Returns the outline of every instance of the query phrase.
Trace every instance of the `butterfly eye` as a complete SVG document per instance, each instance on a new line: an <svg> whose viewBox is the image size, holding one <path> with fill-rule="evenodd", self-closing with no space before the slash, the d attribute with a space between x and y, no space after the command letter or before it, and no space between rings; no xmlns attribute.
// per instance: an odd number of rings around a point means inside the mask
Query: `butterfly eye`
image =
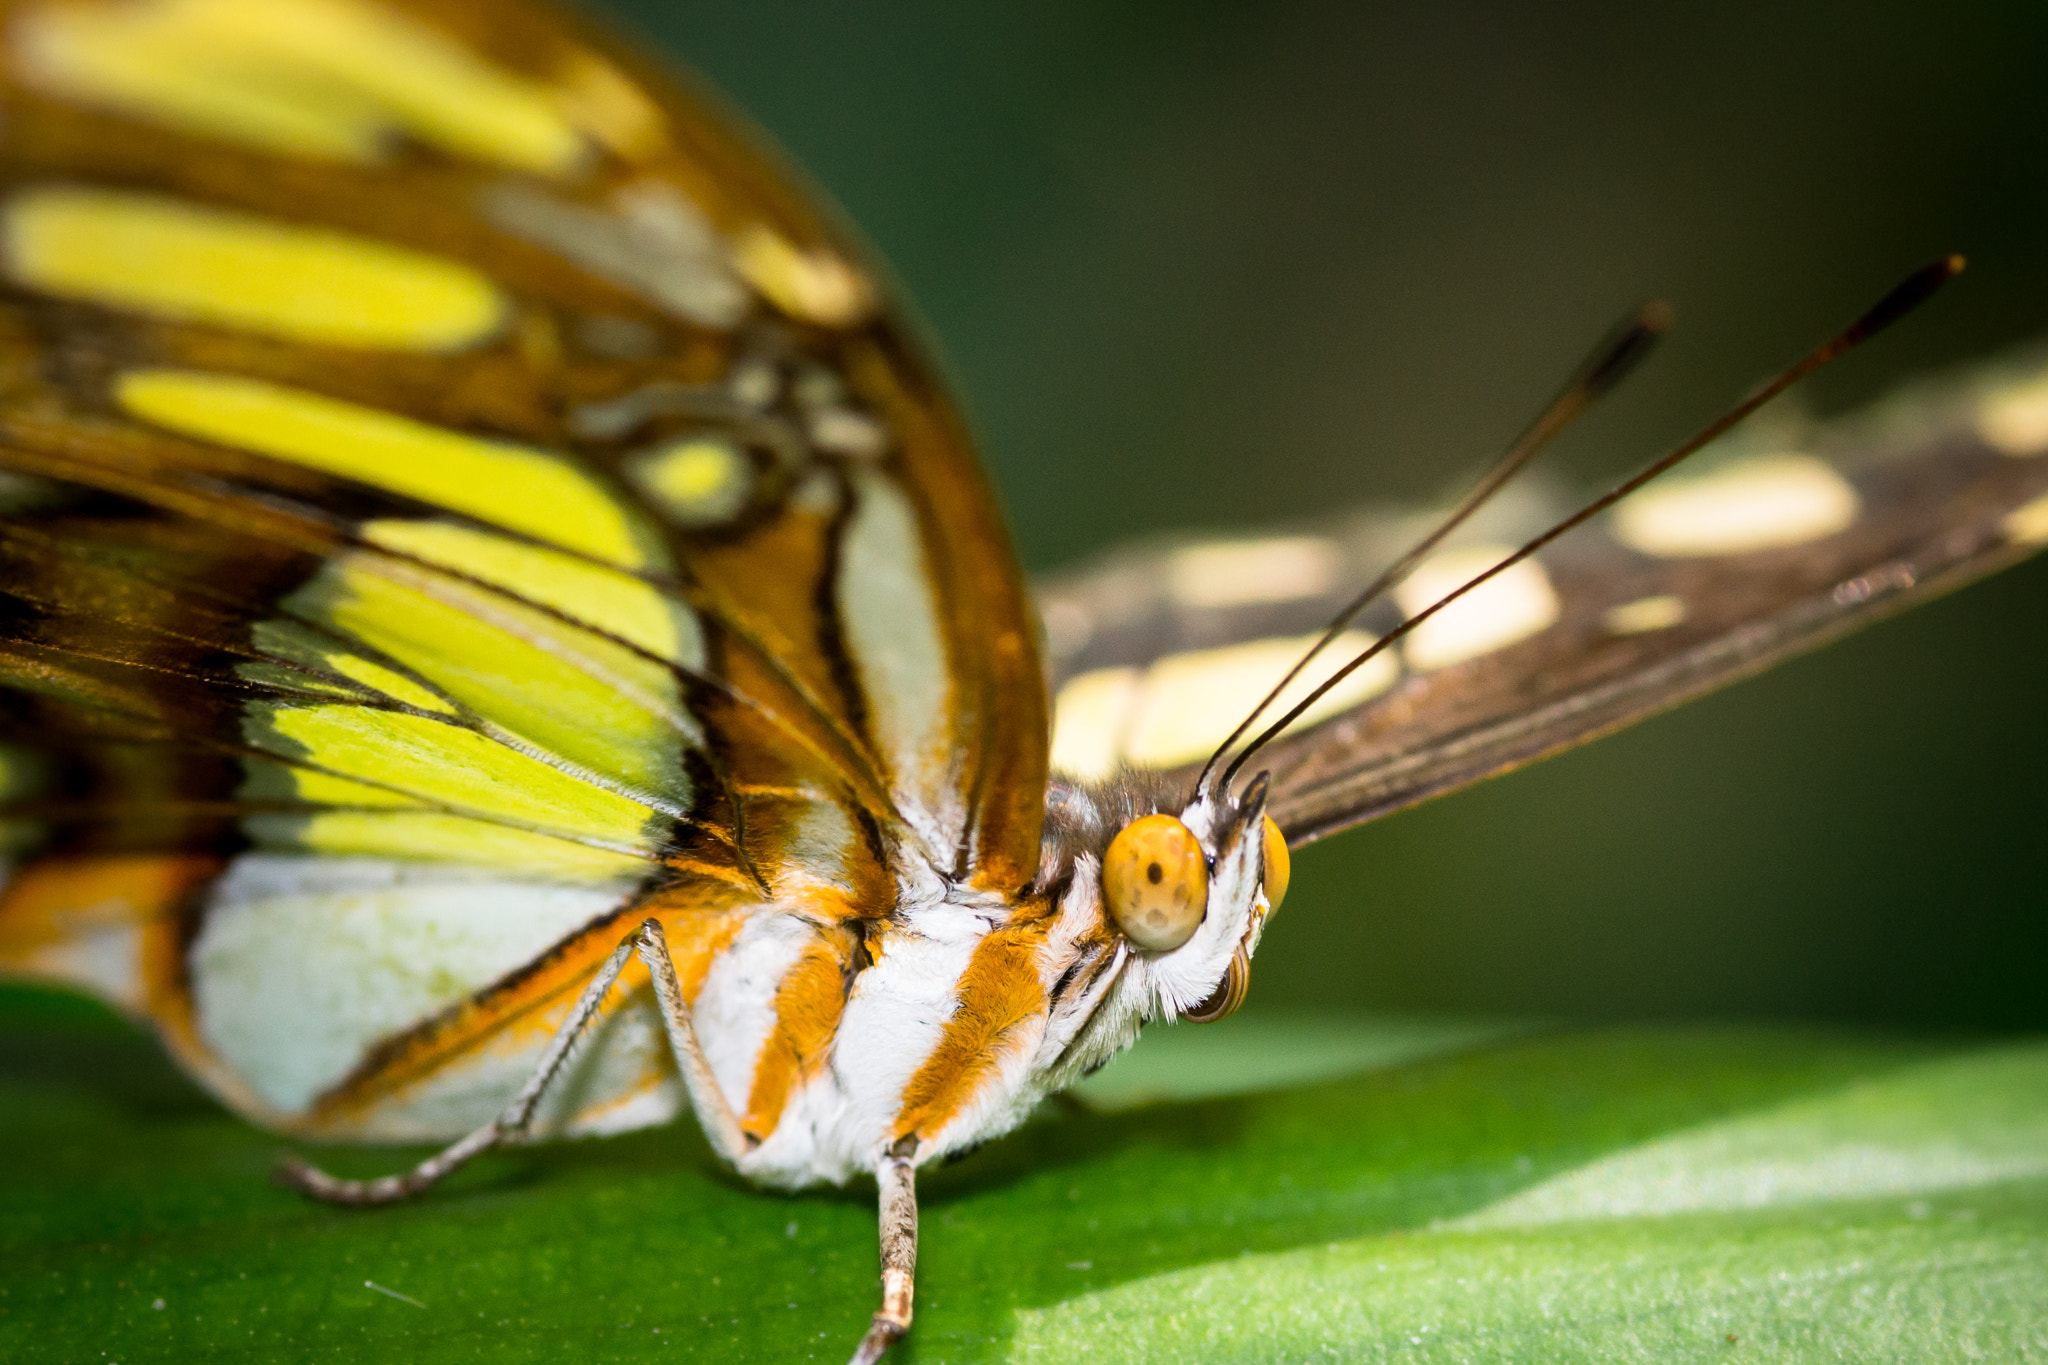
<svg viewBox="0 0 2048 1365"><path fill-rule="evenodd" d="M1288 888L1291 870L1289 850L1280 830L1273 820L1269 817L1264 820L1262 844L1263 868L1262 881L1268 904L1267 915L1268 919L1277 912Z"/></svg>
<svg viewBox="0 0 2048 1365"><path fill-rule="evenodd" d="M1207 903L1208 875L1202 850L1194 835L1178 818L1156 813L1133 821L1114 837L1104 858L1102 880L1107 911L1119 930L1138 948L1156 952L1169 951L1187 942L1203 919Z"/></svg>

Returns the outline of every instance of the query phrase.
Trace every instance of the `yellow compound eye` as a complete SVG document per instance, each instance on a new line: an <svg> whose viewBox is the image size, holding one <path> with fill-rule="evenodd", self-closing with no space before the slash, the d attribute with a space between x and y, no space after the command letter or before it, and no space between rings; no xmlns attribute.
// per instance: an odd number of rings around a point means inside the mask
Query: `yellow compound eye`
<svg viewBox="0 0 2048 1365"><path fill-rule="evenodd" d="M1209 878L1203 852L1194 835L1177 817L1156 813L1133 821L1114 837L1104 858L1102 880L1105 903L1115 925L1136 947L1153 952L1169 951L1186 943L1204 918Z"/></svg>
<svg viewBox="0 0 2048 1365"><path fill-rule="evenodd" d="M1265 819L1263 830L1263 885L1268 902L1267 917L1276 914L1288 888L1291 869L1289 849L1276 823L1270 817Z"/></svg>

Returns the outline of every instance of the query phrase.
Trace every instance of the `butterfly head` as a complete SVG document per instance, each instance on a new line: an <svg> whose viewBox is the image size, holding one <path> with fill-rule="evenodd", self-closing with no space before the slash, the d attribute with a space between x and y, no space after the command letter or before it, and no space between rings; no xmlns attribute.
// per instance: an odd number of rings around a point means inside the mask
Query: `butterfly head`
<svg viewBox="0 0 2048 1365"><path fill-rule="evenodd" d="M1172 1016L1206 1023L1232 1013L1248 993L1250 961L1263 929L1284 896L1289 870L1286 843L1265 812L1267 788L1263 777L1237 795L1217 786L1197 793L1193 800L1147 800L1135 792L1098 791L1087 804L1099 817L1092 842L1099 853L1077 860L1075 898L1087 900L1091 918L1113 943L1119 964L1107 1011L1131 1021Z"/></svg>

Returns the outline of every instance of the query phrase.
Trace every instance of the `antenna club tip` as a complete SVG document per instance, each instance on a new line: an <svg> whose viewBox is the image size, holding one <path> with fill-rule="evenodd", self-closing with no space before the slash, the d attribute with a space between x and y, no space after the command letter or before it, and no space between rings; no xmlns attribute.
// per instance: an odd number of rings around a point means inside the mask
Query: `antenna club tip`
<svg viewBox="0 0 2048 1365"><path fill-rule="evenodd" d="M1952 276L1959 274L1967 267L1967 259L1962 253L1951 253L1943 260L1947 275Z"/></svg>
<svg viewBox="0 0 2048 1365"><path fill-rule="evenodd" d="M1842 350L1866 340L1924 303L1963 268L1963 257L1951 254L1916 270L1897 285L1824 350L1824 358L1830 358Z"/></svg>
<svg viewBox="0 0 2048 1365"><path fill-rule="evenodd" d="M1638 313L1637 319L1640 326L1654 333L1661 333L1670 329L1675 324L1675 309L1667 299L1652 299L1643 305Z"/></svg>

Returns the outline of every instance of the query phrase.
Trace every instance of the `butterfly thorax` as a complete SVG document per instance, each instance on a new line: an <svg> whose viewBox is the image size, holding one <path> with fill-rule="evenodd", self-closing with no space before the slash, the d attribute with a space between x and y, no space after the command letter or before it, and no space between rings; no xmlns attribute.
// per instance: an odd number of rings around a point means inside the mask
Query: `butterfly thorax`
<svg viewBox="0 0 2048 1365"><path fill-rule="evenodd" d="M1049 788L1041 870L1030 883L1005 896L938 874L909 854L893 911L863 930L853 971L806 970L805 961L832 962L801 906L752 918L697 993L696 1012L714 1065L732 1088L758 1094L779 1064L777 1049L841 994L844 1003L807 1076L786 1091L777 1113L749 1111L752 1146L739 1163L743 1174L768 1184L791 1185L843 1180L904 1149L924 1163L978 1144L1017 1126L1043 1098L1102 1065L1133 1041L1144 1023L1194 1012L1222 988L1234 961L1253 950L1266 912L1258 838L1242 838L1243 811L1220 819L1213 801L1184 808L1185 787L1135 772L1093 786L1056 782ZM1105 908L1102 868L1111 843L1134 821L1163 812L1177 815L1215 844L1208 904L1197 932L1172 952L1152 952L1134 946ZM764 1043L738 988L752 984L756 998L771 980L775 1020Z"/></svg>

